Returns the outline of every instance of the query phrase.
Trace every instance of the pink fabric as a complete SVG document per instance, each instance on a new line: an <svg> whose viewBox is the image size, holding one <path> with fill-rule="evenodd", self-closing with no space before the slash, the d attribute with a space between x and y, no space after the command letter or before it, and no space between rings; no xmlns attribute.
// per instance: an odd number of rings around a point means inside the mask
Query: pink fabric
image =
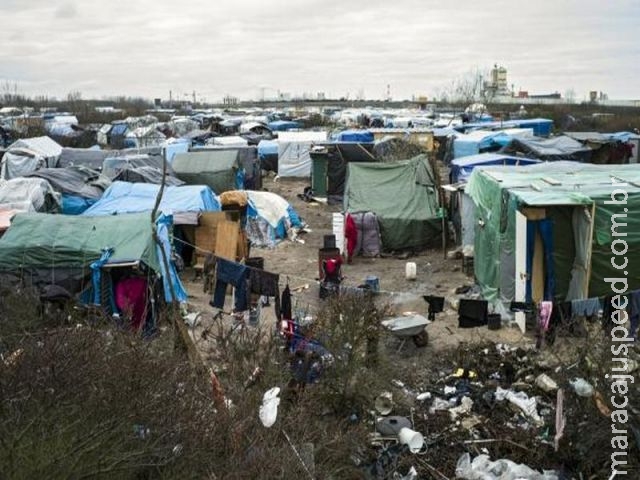
<svg viewBox="0 0 640 480"><path fill-rule="evenodd" d="M146 316L146 308L147 280L141 277L132 277L123 280L118 283L115 288L115 298L116 306L120 309L122 313L129 317L131 321L131 328L135 331L139 331L143 324Z"/></svg>

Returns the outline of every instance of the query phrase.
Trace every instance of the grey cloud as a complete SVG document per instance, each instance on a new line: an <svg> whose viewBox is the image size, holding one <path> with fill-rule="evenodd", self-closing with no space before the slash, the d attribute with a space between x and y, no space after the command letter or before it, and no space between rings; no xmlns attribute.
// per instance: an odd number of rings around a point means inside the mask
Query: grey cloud
<svg viewBox="0 0 640 480"><path fill-rule="evenodd" d="M76 17L77 13L78 13L76 4L72 2L66 2L56 8L55 13L55 18L66 19Z"/></svg>

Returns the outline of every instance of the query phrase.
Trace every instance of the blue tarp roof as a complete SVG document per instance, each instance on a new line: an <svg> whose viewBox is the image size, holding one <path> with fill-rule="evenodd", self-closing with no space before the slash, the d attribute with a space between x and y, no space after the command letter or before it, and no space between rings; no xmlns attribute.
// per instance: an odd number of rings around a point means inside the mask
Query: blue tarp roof
<svg viewBox="0 0 640 480"><path fill-rule="evenodd" d="M367 130L346 130L336 134L334 140L340 142L346 142L369 143L374 142L374 137L373 133Z"/></svg>
<svg viewBox="0 0 640 480"><path fill-rule="evenodd" d="M511 120L500 122L479 122L462 124L455 127L456 130L463 132L477 128L487 129L528 128L532 129L535 136L545 137L549 136L553 127L553 120L540 118L536 118L534 119L525 119Z"/></svg>
<svg viewBox="0 0 640 480"><path fill-rule="evenodd" d="M474 168L482 166L507 166L528 165L542 162L539 160L528 158L510 156L502 154L490 153L481 153L483 154L472 155L451 161L450 183L455 183L468 180Z"/></svg>
<svg viewBox="0 0 640 480"><path fill-rule="evenodd" d="M259 158L263 158L267 155L278 155L278 140L261 140L257 147L257 151Z"/></svg>
<svg viewBox="0 0 640 480"><path fill-rule="evenodd" d="M479 154L483 151L491 148L498 149L507 145L512 140L512 136L500 131L475 131L468 134L459 135L454 139L453 148L453 154L455 159L467 156Z"/></svg>
<svg viewBox="0 0 640 480"><path fill-rule="evenodd" d="M276 120L278 121L269 122L267 125L268 128L273 131L286 131L292 129L297 129L302 127L298 122L281 120Z"/></svg>
<svg viewBox="0 0 640 480"><path fill-rule="evenodd" d="M116 136L125 135L128 129L128 128L127 124L123 123L117 123L119 124L114 124L109 132L111 136Z"/></svg>
<svg viewBox="0 0 640 480"><path fill-rule="evenodd" d="M153 184L120 182L116 181L105 191L104 196L82 214L86 216L100 216L129 213L152 211L160 186ZM200 185L191 185L187 186L166 186L159 207L159 211L168 214L188 212L217 211L221 210L219 199L209 187Z"/></svg>

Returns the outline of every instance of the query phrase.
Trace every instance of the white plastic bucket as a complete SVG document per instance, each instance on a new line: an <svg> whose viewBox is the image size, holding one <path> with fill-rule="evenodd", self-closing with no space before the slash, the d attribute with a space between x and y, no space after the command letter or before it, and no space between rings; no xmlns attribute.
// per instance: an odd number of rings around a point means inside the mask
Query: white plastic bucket
<svg viewBox="0 0 640 480"><path fill-rule="evenodd" d="M408 446L410 451L413 453L419 452L422 448L424 444L424 439L422 434L411 429L407 428L402 428L398 434L398 438L400 443Z"/></svg>
<svg viewBox="0 0 640 480"><path fill-rule="evenodd" d="M417 268L416 263L412 262L407 262L405 268L405 275L407 280L415 280L417 275Z"/></svg>

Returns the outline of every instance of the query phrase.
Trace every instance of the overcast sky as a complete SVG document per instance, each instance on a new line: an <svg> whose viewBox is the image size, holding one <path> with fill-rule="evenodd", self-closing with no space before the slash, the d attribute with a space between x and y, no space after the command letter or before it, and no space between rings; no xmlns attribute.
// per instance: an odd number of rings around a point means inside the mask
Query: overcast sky
<svg viewBox="0 0 640 480"><path fill-rule="evenodd" d="M0 0L0 81L16 82L21 93L63 96L70 91L81 91L84 98L111 95L130 95L167 98L171 89L175 97L196 91L199 98L214 102L229 94L247 98L274 97L277 90L294 93L324 91L327 95L356 97L360 91L368 98L383 98L388 83L394 99L409 98L413 95L435 95L454 79L475 68L488 69L496 62L508 68L509 83L535 94L573 89L580 100L591 90L600 90L617 99L640 99L640 0L542 0L530 1L484 0L113 0Z"/></svg>

